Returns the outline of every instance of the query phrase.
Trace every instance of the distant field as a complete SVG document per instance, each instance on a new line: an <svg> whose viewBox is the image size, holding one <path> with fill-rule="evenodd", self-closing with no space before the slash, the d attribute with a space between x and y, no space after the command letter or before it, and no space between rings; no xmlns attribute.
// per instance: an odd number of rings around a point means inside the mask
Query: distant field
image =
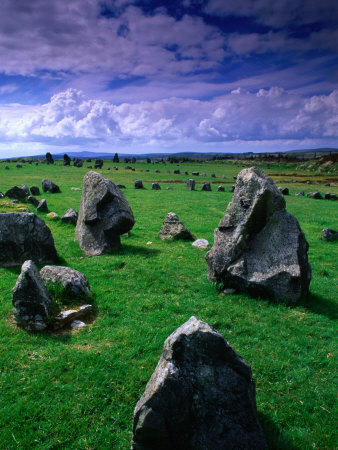
<svg viewBox="0 0 338 450"><path fill-rule="evenodd" d="M239 171L251 163L226 161L198 163L164 164L128 163L135 171L125 170L126 163L105 161L101 173L115 182L127 186L124 192L134 213L136 223L128 238L122 237L123 248L116 253L97 257L86 257L74 241L74 226L47 219L45 213L38 214L52 230L61 263L86 274L94 293L95 320L86 328L77 332L58 334L30 334L15 327L12 320L11 292L21 269L0 269L0 449L129 449L131 439L133 410L158 362L165 338L193 315L215 327L251 366L256 384L257 406L261 423L271 449L335 449L337 444L335 420L337 416L336 342L338 291L337 271L338 243L321 241L321 229L328 227L338 229L338 202L294 196L299 190L338 193L338 179L332 167L322 172L306 167L299 169L299 164L274 163L258 164L281 186L290 188L290 196L286 197L287 210L297 217L309 243L309 259L312 266L312 279L309 298L295 308L243 295L225 295L206 279L205 252L192 247L190 242L163 242L156 237L166 213L173 211L196 237L213 241L213 233L232 197L229 189ZM63 167L60 161L53 165L25 165L20 169L12 163L0 163L0 191L4 192L13 185L41 185L42 178L49 178L60 186L61 194L43 194L39 198L46 198L49 210L61 215L69 208L79 209L81 192L70 188L81 188L83 177L93 163L84 163L83 168ZM198 172L196 191L187 191L185 185L193 170ZM18 208L5 198L0 200L0 212L14 211ZM213 183L212 192L200 192L201 184L207 180ZM143 180L146 190L135 190L132 183L137 179ZM151 184L155 180L161 184L162 191L151 191ZM225 185L225 192L216 192L219 184ZM32 205L24 204L32 212L36 211ZM182 174L172 174L178 168Z"/></svg>

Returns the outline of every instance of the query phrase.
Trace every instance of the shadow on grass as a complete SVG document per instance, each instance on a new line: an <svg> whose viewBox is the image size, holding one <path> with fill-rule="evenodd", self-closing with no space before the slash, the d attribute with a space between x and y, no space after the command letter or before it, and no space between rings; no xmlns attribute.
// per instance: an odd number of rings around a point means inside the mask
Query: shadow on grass
<svg viewBox="0 0 338 450"><path fill-rule="evenodd" d="M308 310L309 310L317 314L323 315L327 317L332 320L336 319L338 318L338 314L336 306L334 302L324 298L321 296L316 294L310 293L308 297L301 300L296 306L301 306Z"/></svg>
<svg viewBox="0 0 338 450"><path fill-rule="evenodd" d="M151 257L157 255L162 252L160 252L160 250L147 247L131 245L129 244L124 244L122 248L119 252L120 255L140 255L146 257Z"/></svg>
<svg viewBox="0 0 338 450"><path fill-rule="evenodd" d="M301 447L291 443L290 439L283 434L272 420L268 416L264 414L259 412L258 414L260 423L263 429L264 434L266 439L268 450L300 450Z"/></svg>

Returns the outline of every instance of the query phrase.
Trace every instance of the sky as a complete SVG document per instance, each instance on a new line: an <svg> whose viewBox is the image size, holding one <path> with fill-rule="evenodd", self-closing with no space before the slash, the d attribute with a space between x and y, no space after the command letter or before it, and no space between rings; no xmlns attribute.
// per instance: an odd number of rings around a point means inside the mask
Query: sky
<svg viewBox="0 0 338 450"><path fill-rule="evenodd" d="M81 151L132 153L183 152L265 152L338 146L338 0L206 0L1 0L0 29L0 157Z"/></svg>

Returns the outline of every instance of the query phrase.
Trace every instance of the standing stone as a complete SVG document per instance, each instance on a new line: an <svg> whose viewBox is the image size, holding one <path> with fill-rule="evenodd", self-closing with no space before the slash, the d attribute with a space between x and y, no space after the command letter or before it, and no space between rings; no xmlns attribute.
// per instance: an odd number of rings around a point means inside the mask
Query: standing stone
<svg viewBox="0 0 338 450"><path fill-rule="evenodd" d="M328 200L337 200L338 198L336 194L329 193L325 193L324 198Z"/></svg>
<svg viewBox="0 0 338 450"><path fill-rule="evenodd" d="M320 192L316 191L318 192L309 192L307 195L308 198L321 199L323 198Z"/></svg>
<svg viewBox="0 0 338 450"><path fill-rule="evenodd" d="M191 179L189 179L187 180L187 184L186 186L187 190L191 191L195 190L195 180Z"/></svg>
<svg viewBox="0 0 338 450"><path fill-rule="evenodd" d="M322 239L326 241L333 241L338 240L338 231L332 230L334 229L326 228L322 230Z"/></svg>
<svg viewBox="0 0 338 450"><path fill-rule="evenodd" d="M33 196L36 195L40 195L40 191L38 186L32 186L30 189L30 191Z"/></svg>
<svg viewBox="0 0 338 450"><path fill-rule="evenodd" d="M235 190L235 185L233 185L229 188L229 192L234 192Z"/></svg>
<svg viewBox="0 0 338 450"><path fill-rule="evenodd" d="M152 183L152 190L161 190L161 187L159 183L155 182L156 183Z"/></svg>
<svg viewBox="0 0 338 450"><path fill-rule="evenodd" d="M202 186L201 190L204 191L211 191L211 185L208 181L206 184L205 182Z"/></svg>
<svg viewBox="0 0 338 450"><path fill-rule="evenodd" d="M102 169L103 165L104 161L103 163L103 159L97 159L95 162L95 169Z"/></svg>
<svg viewBox="0 0 338 450"><path fill-rule="evenodd" d="M18 200L24 199L26 196L26 191L16 186L15 186L11 188L4 194L7 196L7 197Z"/></svg>
<svg viewBox="0 0 338 450"><path fill-rule="evenodd" d="M183 224L175 213L169 212L165 218L161 229L158 234L161 240L167 239L171 240L175 239L176 240L180 239L185 240L193 240L196 238L192 234Z"/></svg>
<svg viewBox="0 0 338 450"><path fill-rule="evenodd" d="M212 172L211 177L216 178L216 174L213 173Z"/></svg>
<svg viewBox="0 0 338 450"><path fill-rule="evenodd" d="M22 189L24 191L25 195L25 197L28 197L30 194L28 186L24 184L23 183L20 187L20 189Z"/></svg>
<svg viewBox="0 0 338 450"><path fill-rule="evenodd" d="M57 259L57 254L54 244L54 240L50 230L46 225L45 222L33 213L0 213L0 267L10 267L19 266L25 261L31 259L38 264L42 264L51 263Z"/></svg>
<svg viewBox="0 0 338 450"><path fill-rule="evenodd" d="M71 158L67 155L69 154L64 154L63 161L64 159L63 165L66 166L70 166L71 160Z"/></svg>
<svg viewBox="0 0 338 450"><path fill-rule="evenodd" d="M38 270L32 260L26 260L22 266L21 272L13 289L12 294L12 301L14 308L14 321L20 326L31 331L40 331L46 328L48 324L49 314L49 308L51 304L51 300L43 282L41 278Z"/></svg>
<svg viewBox="0 0 338 450"><path fill-rule="evenodd" d="M162 355L157 366L148 383L145 390L134 411L132 450L219 450L223 449L262 450L267 448L263 432L259 423L255 399L255 387L250 366L235 352L227 341L216 330L206 323L193 317L171 334L165 341Z"/></svg>
<svg viewBox="0 0 338 450"><path fill-rule="evenodd" d="M289 190L288 188L284 188L280 187L278 188L279 190L284 196L289 195Z"/></svg>
<svg viewBox="0 0 338 450"><path fill-rule="evenodd" d="M100 255L104 253L108 253L120 247L120 235L128 232L133 226L135 222L132 211L126 198L113 182L92 170L85 175L84 180L79 215L75 232L75 240L78 241L81 248L87 255Z"/></svg>
<svg viewBox="0 0 338 450"><path fill-rule="evenodd" d="M78 218L78 214L76 210L72 208L69 208L64 214L61 219L63 222L70 223L74 225L76 225Z"/></svg>
<svg viewBox="0 0 338 450"><path fill-rule="evenodd" d="M55 184L55 183L48 179L43 179L42 182L42 188L43 192L55 193L59 193L61 192L59 186Z"/></svg>
<svg viewBox="0 0 338 450"><path fill-rule="evenodd" d="M54 160L50 152L47 152L46 155L46 160L48 164L54 164Z"/></svg>
<svg viewBox="0 0 338 450"><path fill-rule="evenodd" d="M34 197L35 196L29 195L27 198L28 201L35 207L37 207L39 204L39 200Z"/></svg>
<svg viewBox="0 0 338 450"><path fill-rule="evenodd" d="M218 192L224 192L225 191L224 186L220 185L219 185L217 189Z"/></svg>
<svg viewBox="0 0 338 450"><path fill-rule="evenodd" d="M9 166L7 165L5 165L4 168L4 170L10 170Z"/></svg>
<svg viewBox="0 0 338 450"><path fill-rule="evenodd" d="M134 188L137 189L142 189L144 188L143 184L141 180L138 180L134 181Z"/></svg>
<svg viewBox="0 0 338 450"><path fill-rule="evenodd" d="M86 298L91 296L92 292L86 276L82 273L74 269L68 267L60 266L55 266L47 265L42 268L40 272L41 277L45 284L49 283L53 285L59 285L64 293L69 296L82 297Z"/></svg>
<svg viewBox="0 0 338 450"><path fill-rule="evenodd" d="M46 212L48 211L48 207L47 204L46 199L40 199L42 200L38 203L37 208L37 210L41 212Z"/></svg>
<svg viewBox="0 0 338 450"><path fill-rule="evenodd" d="M232 202L228 206L226 212L214 234L214 244L212 248L206 255L209 280L224 284L224 288L232 288L255 295L297 303L301 297L307 294L311 277L311 269L307 259L308 244L296 218L285 210L285 199L271 179L258 168L253 167L241 171L238 177Z"/></svg>
<svg viewBox="0 0 338 450"><path fill-rule="evenodd" d="M76 167L81 168L83 165L83 161L80 159L75 157L74 160L73 164L75 168Z"/></svg>

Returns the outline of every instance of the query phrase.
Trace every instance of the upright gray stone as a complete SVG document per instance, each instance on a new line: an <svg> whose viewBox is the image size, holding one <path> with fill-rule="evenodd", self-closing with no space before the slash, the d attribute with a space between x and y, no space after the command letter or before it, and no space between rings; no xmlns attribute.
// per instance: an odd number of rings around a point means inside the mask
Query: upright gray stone
<svg viewBox="0 0 338 450"><path fill-rule="evenodd" d="M48 212L48 208L47 204L46 199L41 199L41 201L39 202L37 206L37 210L41 212Z"/></svg>
<svg viewBox="0 0 338 450"><path fill-rule="evenodd" d="M41 278L38 270L32 260L26 260L22 266L21 272L13 289L12 294L12 301L14 308L14 321L20 326L31 331L40 331L46 328L48 324L49 314L49 309L51 304L51 300L43 282Z"/></svg>
<svg viewBox="0 0 338 450"><path fill-rule="evenodd" d="M224 192L225 190L223 185L219 185L217 189L218 192Z"/></svg>
<svg viewBox="0 0 338 450"><path fill-rule="evenodd" d="M135 180L134 183L134 188L137 189L142 189L144 188L143 184L141 180Z"/></svg>
<svg viewBox="0 0 338 450"><path fill-rule="evenodd" d="M30 191L33 196L38 195L40 195L40 190L38 186L31 186Z"/></svg>
<svg viewBox="0 0 338 450"><path fill-rule="evenodd" d="M55 184L55 183L48 179L43 179L42 182L42 188L43 192L55 193L59 193L61 192L59 186Z"/></svg>
<svg viewBox="0 0 338 450"><path fill-rule="evenodd" d="M69 208L64 214L61 219L63 222L70 223L74 225L76 225L78 218L78 214L76 210L72 208Z"/></svg>
<svg viewBox="0 0 338 450"><path fill-rule="evenodd" d="M202 186L201 190L204 191L211 191L211 185L208 181L206 184L205 182Z"/></svg>
<svg viewBox="0 0 338 450"><path fill-rule="evenodd" d="M75 168L76 167L81 168L83 165L83 161L80 159L75 157L74 160L73 164Z"/></svg>
<svg viewBox="0 0 338 450"><path fill-rule="evenodd" d="M79 215L75 232L75 240L78 241L81 248L87 255L100 255L104 253L108 253L120 247L120 235L128 232L133 226L135 222L132 211L126 198L120 189L111 181L94 171L90 171L85 175L84 180Z"/></svg>
<svg viewBox="0 0 338 450"><path fill-rule="evenodd" d="M28 201L35 207L37 207L39 204L39 200L34 197L35 196L29 195L27 198Z"/></svg>
<svg viewBox="0 0 338 450"><path fill-rule="evenodd" d="M95 166L94 164L95 169L100 169L102 168L104 163L103 159L97 159L95 162Z"/></svg>
<svg viewBox="0 0 338 450"><path fill-rule="evenodd" d="M62 266L55 266L47 265L40 270L40 274L45 284L49 283L53 285L57 285L61 287L64 293L69 296L73 296L83 298L90 297L92 293L90 286L86 277L83 273L71 268Z"/></svg>
<svg viewBox="0 0 338 450"><path fill-rule="evenodd" d="M170 335L165 341L162 355L156 368L147 385L144 393L135 408L133 429L132 450L216 450L231 449L254 450L266 449L265 439L258 418L255 397L255 387L250 366L235 352L227 341L211 326L191 316L188 321Z"/></svg>
<svg viewBox="0 0 338 450"><path fill-rule="evenodd" d="M176 240L180 239L185 240L193 240L196 238L192 234L183 224L175 213L169 212L165 218L162 226L158 234L161 240L165 240L167 239L171 240L175 239Z"/></svg>
<svg viewBox="0 0 338 450"><path fill-rule="evenodd" d="M195 180L191 179L188 179L187 182L186 189L190 191L195 190Z"/></svg>
<svg viewBox="0 0 338 450"><path fill-rule="evenodd" d="M308 244L296 218L285 210L285 200L271 179L258 168L253 167L241 171L237 178L236 187L232 201L228 206L225 214L215 231L213 248L206 254L209 280L222 283L225 288L232 288L253 294L295 303L303 296L307 294L311 277L311 272L307 256Z"/></svg>
<svg viewBox="0 0 338 450"><path fill-rule="evenodd" d="M52 234L46 223L33 213L0 213L0 267L12 267L22 265L24 261L32 259L36 264L42 264L51 263L57 260L57 255Z"/></svg>
<svg viewBox="0 0 338 450"><path fill-rule="evenodd" d="M28 197L30 194L28 186L24 184L23 183L20 187L20 189L22 189L24 191L25 195L25 197Z"/></svg>

